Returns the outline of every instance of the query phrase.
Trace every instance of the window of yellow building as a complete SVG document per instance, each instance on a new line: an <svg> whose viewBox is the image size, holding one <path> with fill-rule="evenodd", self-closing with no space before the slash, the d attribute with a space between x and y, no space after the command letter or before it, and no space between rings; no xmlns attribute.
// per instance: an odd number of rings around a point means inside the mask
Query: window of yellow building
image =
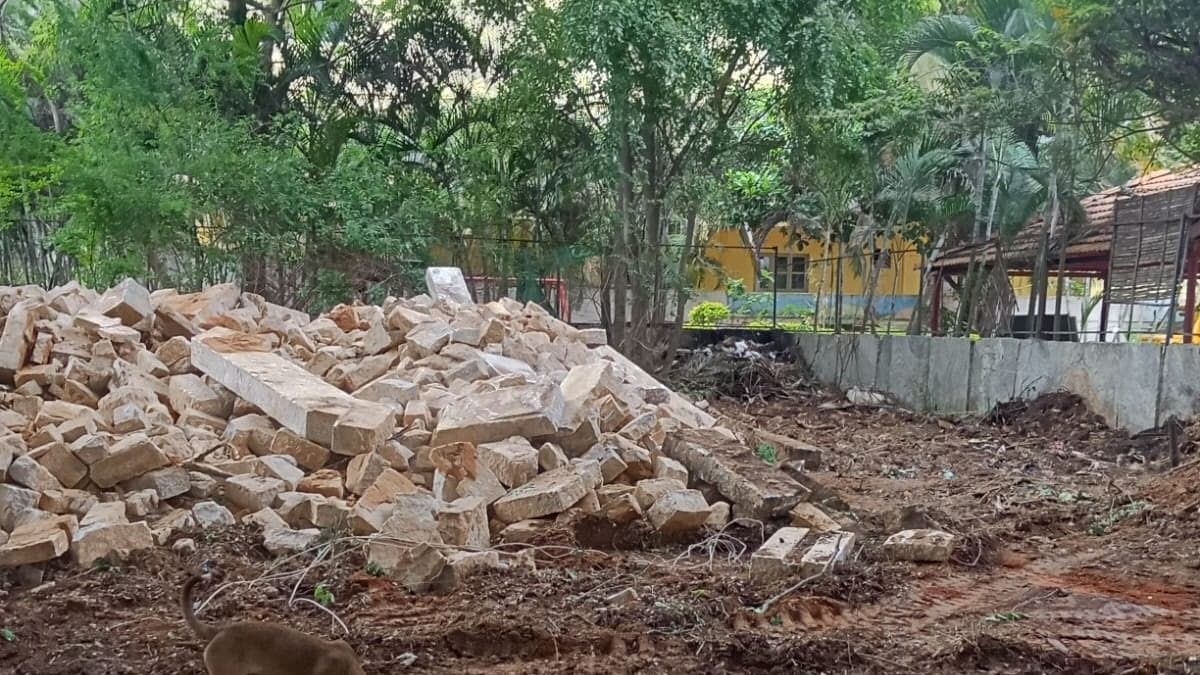
<svg viewBox="0 0 1200 675"><path fill-rule="evenodd" d="M809 259L807 255L776 255L774 259L774 280L779 291L808 292L808 277L807 272Z"/></svg>

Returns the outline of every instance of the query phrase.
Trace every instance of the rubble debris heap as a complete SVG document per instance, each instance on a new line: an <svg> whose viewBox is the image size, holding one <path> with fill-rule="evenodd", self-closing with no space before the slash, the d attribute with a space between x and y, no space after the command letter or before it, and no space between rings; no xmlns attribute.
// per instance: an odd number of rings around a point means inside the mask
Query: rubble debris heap
<svg viewBox="0 0 1200 675"><path fill-rule="evenodd" d="M385 301L382 306L340 305L316 319L225 283L194 293L150 291L129 279L101 294L72 282L56 289L0 286L0 566L35 564L67 554L80 565L171 542L177 529L251 523L262 528L266 550L279 555L318 545L322 531L343 529L370 538L369 560L415 590L451 586L477 569L532 565L532 559L488 549L493 539L532 531L540 520L577 509L622 523L638 519L671 533L722 524L731 512L759 518L786 515L805 491L780 472L760 488L745 473L746 453L736 434L604 344L604 331L580 330L558 320L538 305L505 300L474 305L459 269L438 267L427 274L428 295Z"/></svg>

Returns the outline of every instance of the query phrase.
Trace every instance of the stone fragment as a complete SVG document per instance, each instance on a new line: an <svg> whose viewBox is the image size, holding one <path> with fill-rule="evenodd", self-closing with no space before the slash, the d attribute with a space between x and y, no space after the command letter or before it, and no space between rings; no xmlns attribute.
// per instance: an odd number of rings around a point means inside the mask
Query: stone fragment
<svg viewBox="0 0 1200 675"><path fill-rule="evenodd" d="M313 528L297 530L278 528L269 528L264 531L264 547L275 557L299 553L314 547L319 541L321 537L321 530Z"/></svg>
<svg viewBox="0 0 1200 675"><path fill-rule="evenodd" d="M250 525L254 525L265 531L271 529L290 529L289 524L276 511L269 508L263 509L243 516L241 520L242 524Z"/></svg>
<svg viewBox="0 0 1200 675"><path fill-rule="evenodd" d="M600 506L600 510L604 517L617 524L626 524L640 519L644 513L633 494L625 493L608 500Z"/></svg>
<svg viewBox="0 0 1200 675"><path fill-rule="evenodd" d="M157 511L160 502L156 493L152 490L142 490L125 494L124 501L127 517L134 519L142 519Z"/></svg>
<svg viewBox="0 0 1200 675"><path fill-rule="evenodd" d="M305 476L304 471L299 468L292 457L285 455L265 455L260 457L255 466L256 475L266 477L275 478L283 482L289 490L295 490Z"/></svg>
<svg viewBox="0 0 1200 675"><path fill-rule="evenodd" d="M655 478L666 478L678 480L686 485L689 479L688 471L681 463L669 457L659 455L654 458L653 463L653 472Z"/></svg>
<svg viewBox="0 0 1200 675"><path fill-rule="evenodd" d="M447 559L439 549L427 544L405 545L386 540L372 541L368 548L368 562L377 566L414 593L426 592L432 588L447 566Z"/></svg>
<svg viewBox="0 0 1200 675"><path fill-rule="evenodd" d="M401 407L410 402L418 399L420 395L420 386L410 381L397 378L385 378L373 381L355 392L354 396L359 399Z"/></svg>
<svg viewBox="0 0 1200 675"><path fill-rule="evenodd" d="M98 561L103 559L112 562L126 558L133 552L150 548L155 545L150 527L144 521L134 523L110 524L99 523L82 527L76 533L72 541L70 549L72 559L82 568L90 568Z"/></svg>
<svg viewBox="0 0 1200 675"><path fill-rule="evenodd" d="M125 503L117 500L112 502L101 502L94 505L84 516L80 522L81 527L97 525L128 523L129 521Z"/></svg>
<svg viewBox="0 0 1200 675"><path fill-rule="evenodd" d="M159 448L143 433L134 433L113 444L106 456L90 465L90 478L100 488L110 488L123 481L127 481L148 472L167 466L169 461Z"/></svg>
<svg viewBox="0 0 1200 675"><path fill-rule="evenodd" d="M16 304L8 311L7 318L0 333L0 383L14 385L16 373L25 365L34 341L37 301L24 300Z"/></svg>
<svg viewBox="0 0 1200 675"><path fill-rule="evenodd" d="M569 461L566 455L560 447L552 443L547 442L542 444L538 451L538 464L542 471L550 471L568 465Z"/></svg>
<svg viewBox="0 0 1200 675"><path fill-rule="evenodd" d="M799 562L798 548L810 531L801 527L783 527L776 531L751 557L751 577L757 582L770 581L786 577L793 573Z"/></svg>
<svg viewBox="0 0 1200 675"><path fill-rule="evenodd" d="M34 564L48 561L62 556L69 548L71 534L65 529L48 524L44 521L38 521L15 529L4 544L0 546L0 568Z"/></svg>
<svg viewBox="0 0 1200 675"><path fill-rule="evenodd" d="M622 459L616 448L604 443L598 443L583 455L583 459L590 459L599 463L604 481L610 482L625 472L627 465Z"/></svg>
<svg viewBox="0 0 1200 675"><path fill-rule="evenodd" d="M367 454L361 454L352 458L346 470L346 488L354 494L361 495L375 482L385 469L391 468L389 464L379 453L372 452Z"/></svg>
<svg viewBox="0 0 1200 675"><path fill-rule="evenodd" d="M223 527L236 525L236 521L232 513L226 508L212 501L202 501L192 506L192 514L198 526L204 529L215 527Z"/></svg>
<svg viewBox="0 0 1200 675"><path fill-rule="evenodd" d="M97 496L85 491L74 489L48 491L42 494L37 507L51 513L62 515L72 514L82 517L93 507L97 504Z"/></svg>
<svg viewBox="0 0 1200 675"><path fill-rule="evenodd" d="M710 509L702 494L697 490L679 490L660 496L646 512L647 520L660 532L666 534L677 534L697 529L704 525L710 513Z"/></svg>
<svg viewBox="0 0 1200 675"><path fill-rule="evenodd" d="M188 476L190 485L187 494L192 497L200 499L207 499L217 493L219 486L218 481L213 477L205 473L192 471L194 472L188 472Z"/></svg>
<svg viewBox="0 0 1200 675"><path fill-rule="evenodd" d="M841 525L835 520L827 515L819 508L811 503L801 502L794 507L789 513L792 526L808 528L816 533L823 533L841 530Z"/></svg>
<svg viewBox="0 0 1200 675"><path fill-rule="evenodd" d="M451 545L482 549L490 546L490 533L488 523L486 502L477 497L464 497L442 506L437 515L439 533L443 542Z"/></svg>
<svg viewBox="0 0 1200 675"><path fill-rule="evenodd" d="M419 357L426 357L437 353L449 343L453 331L448 323L439 319L419 324L412 328L405 336L405 341L412 353Z"/></svg>
<svg viewBox="0 0 1200 675"><path fill-rule="evenodd" d="M634 495L642 510L649 510L657 500L666 494L686 489L686 484L674 479L665 478L659 479L647 479L639 481L635 484Z"/></svg>
<svg viewBox="0 0 1200 675"><path fill-rule="evenodd" d="M345 492L341 473L334 469L322 469L304 477L295 488L299 492L318 494L328 497L342 498Z"/></svg>
<svg viewBox="0 0 1200 675"><path fill-rule="evenodd" d="M585 487L583 478L569 466L541 474L502 497L492 505L497 518L508 523L560 513L584 497L589 488Z"/></svg>
<svg viewBox="0 0 1200 675"><path fill-rule="evenodd" d="M350 408L337 419L334 426L331 449L334 453L344 455L359 455L377 450L389 439L395 429L395 414L385 406L365 403Z"/></svg>
<svg viewBox="0 0 1200 675"><path fill-rule="evenodd" d="M898 532L890 536L883 544L883 550L891 559L918 562L944 562L950 559L956 544L956 537L948 532L930 529L914 529Z"/></svg>
<svg viewBox="0 0 1200 675"><path fill-rule="evenodd" d="M502 441L477 445L475 450L478 461L486 465L505 487L512 488L522 485L538 474L538 452L524 437L516 436Z"/></svg>
<svg viewBox="0 0 1200 675"><path fill-rule="evenodd" d="M229 503L240 509L253 512L271 506L277 496L287 490L286 484L279 479L261 476L243 475L237 475L226 480L224 486L224 496Z"/></svg>
<svg viewBox="0 0 1200 675"><path fill-rule="evenodd" d="M194 555L197 551L197 546L194 540L189 538L183 538L175 541L172 545L172 551L181 556L189 556Z"/></svg>
<svg viewBox="0 0 1200 675"><path fill-rule="evenodd" d="M35 460L32 456L27 454L16 457L8 468L8 478L11 482L34 491L41 492L52 490L61 490L63 486L46 467Z"/></svg>
<svg viewBox="0 0 1200 675"><path fill-rule="evenodd" d="M728 502L719 501L712 504L710 514L704 525L712 530L723 530L729 523L731 519L731 506Z"/></svg>
<svg viewBox="0 0 1200 675"><path fill-rule="evenodd" d="M421 491L404 475L392 469L385 469L376 480L355 503L350 522L352 531L360 536L380 532L393 513L393 503L398 496L404 494L416 494Z"/></svg>
<svg viewBox="0 0 1200 675"><path fill-rule="evenodd" d="M801 560L801 572L806 575L812 575L817 574L847 559L853 548L856 538L853 533L839 531L827 533L820 536L804 555Z"/></svg>
<svg viewBox="0 0 1200 675"><path fill-rule="evenodd" d="M127 278L104 293L94 304L94 310L102 315L118 319L126 326L138 326L155 312L150 297L149 291L133 279Z"/></svg>
<svg viewBox="0 0 1200 675"><path fill-rule="evenodd" d="M41 495L36 491L9 484L0 484L0 529L11 532L26 514L37 510Z"/></svg>
<svg viewBox="0 0 1200 675"><path fill-rule="evenodd" d="M34 450L28 454L49 471L62 486L69 488L73 488L79 485L88 475L88 466L80 461L65 442L54 442Z"/></svg>
<svg viewBox="0 0 1200 675"><path fill-rule="evenodd" d="M163 546L180 530L196 528L197 520L191 511L183 509L173 509L168 513L154 521L151 525L152 534L157 545Z"/></svg>
<svg viewBox="0 0 1200 675"><path fill-rule="evenodd" d="M401 471L408 471L411 462L415 456L414 452L402 444L398 441L389 440L382 445L377 452L382 457L386 460L391 468Z"/></svg>
<svg viewBox="0 0 1200 675"><path fill-rule="evenodd" d="M121 484L122 489L128 491L151 490L156 494L159 500L168 500L188 493L192 486L191 478L187 470L182 467L174 466L149 472Z"/></svg>

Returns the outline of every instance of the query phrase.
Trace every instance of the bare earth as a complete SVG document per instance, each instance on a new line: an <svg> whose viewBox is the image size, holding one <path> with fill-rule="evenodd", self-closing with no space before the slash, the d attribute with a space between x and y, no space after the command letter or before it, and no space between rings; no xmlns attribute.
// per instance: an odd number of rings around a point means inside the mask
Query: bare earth
<svg viewBox="0 0 1200 675"><path fill-rule="evenodd" d="M614 532L592 522L567 523L537 550L538 572L476 576L448 596L417 596L366 572L361 554L346 541L335 545L336 561L304 571L308 561L294 560L275 569L272 577L227 588L199 615L209 621L248 619L282 621L331 638L339 633L328 614L288 598L313 598L316 583L326 584L369 673L719 673L723 672L854 673L1111 673L1200 672L1200 463L1166 471L1159 441L1132 439L1101 427L1065 395L1051 397L992 422L938 420L885 409L859 408L817 395L748 406L724 402L714 406L739 422L765 427L827 448L824 470L813 475L840 494L850 511L833 514L860 533L858 560L823 576L762 614L754 609L795 580L761 586L748 576L748 555L764 538L759 528L733 529L689 548L686 543L664 544L639 531ZM180 620L176 594L190 566L212 559L228 581L252 581L277 564L249 531L237 529L216 536L193 533L199 552L182 558L165 548L145 551L120 566L80 572L62 565L49 568L42 588L21 588L12 572L0 579L0 673L51 674L202 673L201 646ZM877 549L887 533L925 524L961 535L952 563L919 565L881 560ZM622 604L607 598L631 587L637 598Z"/></svg>

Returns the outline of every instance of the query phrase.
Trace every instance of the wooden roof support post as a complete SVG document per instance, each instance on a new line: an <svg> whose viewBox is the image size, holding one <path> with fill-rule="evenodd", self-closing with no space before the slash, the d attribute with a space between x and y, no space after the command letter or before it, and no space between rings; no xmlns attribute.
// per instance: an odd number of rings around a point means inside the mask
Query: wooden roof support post
<svg viewBox="0 0 1200 675"><path fill-rule="evenodd" d="M944 272L939 269L934 276L934 283L931 296L930 321L931 336L935 336L939 334L941 327L942 294L944 282L943 276Z"/></svg>

